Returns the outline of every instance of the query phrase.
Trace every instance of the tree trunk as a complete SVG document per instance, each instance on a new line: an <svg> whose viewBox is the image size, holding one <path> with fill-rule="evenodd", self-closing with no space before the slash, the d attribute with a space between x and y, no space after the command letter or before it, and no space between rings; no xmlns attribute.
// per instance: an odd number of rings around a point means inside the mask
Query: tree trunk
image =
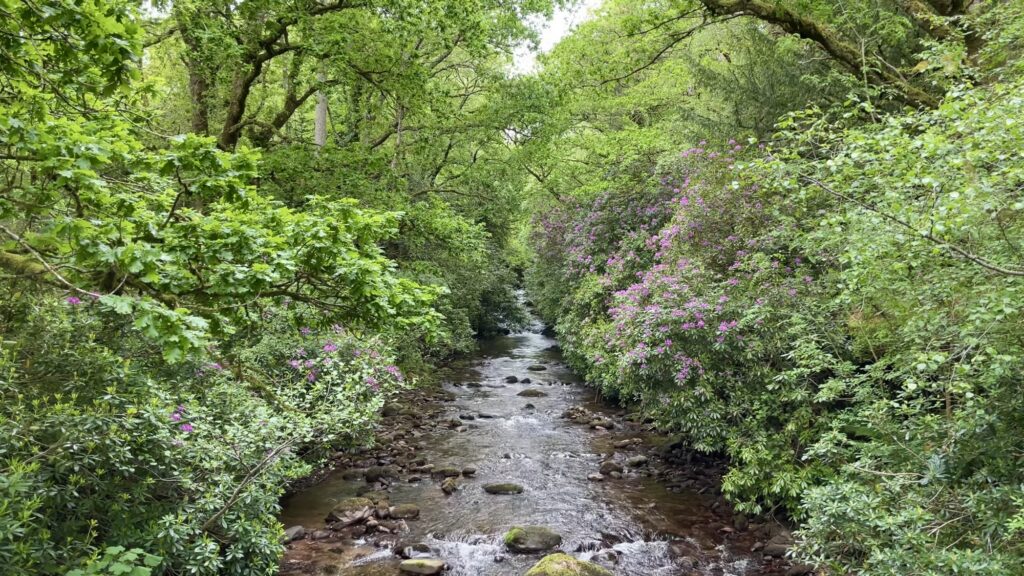
<svg viewBox="0 0 1024 576"><path fill-rule="evenodd" d="M316 146L321 148L326 144L327 138L328 104L328 99L325 86L326 78L323 62L321 63L317 78L321 86L317 93L317 103L315 115L314 132L314 141Z"/></svg>

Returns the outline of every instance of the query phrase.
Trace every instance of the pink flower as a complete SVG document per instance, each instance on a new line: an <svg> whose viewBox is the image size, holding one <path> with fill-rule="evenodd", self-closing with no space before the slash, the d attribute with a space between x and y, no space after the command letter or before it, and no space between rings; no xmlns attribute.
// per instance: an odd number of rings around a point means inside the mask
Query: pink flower
<svg viewBox="0 0 1024 576"><path fill-rule="evenodd" d="M187 423L180 425L179 429L183 432L189 433L193 431L194 429L192 425L188 423Z"/></svg>
<svg viewBox="0 0 1024 576"><path fill-rule="evenodd" d="M77 297L73 296L68 296L70 297L66 298L66 303L70 305L77 305L81 303L81 299Z"/></svg>

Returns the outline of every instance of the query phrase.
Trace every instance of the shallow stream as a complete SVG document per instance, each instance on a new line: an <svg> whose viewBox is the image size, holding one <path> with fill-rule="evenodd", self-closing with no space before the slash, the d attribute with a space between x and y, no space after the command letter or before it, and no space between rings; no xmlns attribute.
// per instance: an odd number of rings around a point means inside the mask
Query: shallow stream
<svg viewBox="0 0 1024 576"><path fill-rule="evenodd" d="M388 487L390 504L414 503L422 509L419 519L407 521L409 531L399 534L402 543L422 542L430 546L433 556L446 561L450 576L520 576L541 557L507 553L501 538L513 525L537 525L549 527L563 536L562 551L599 563L621 576L690 575L741 575L765 573L761 555L750 552L754 537L725 527L732 521L721 513L722 503L713 490L681 489L654 474L637 473L598 481L587 480L615 450L614 442L640 435L639 427L601 431L560 417L567 408L583 405L599 414L604 409L593 402L593 391L584 387L562 361L554 340L541 334L537 325L532 330L484 341L476 357L455 368L447 388L456 400L445 405L442 419L472 416L462 431L445 429L428 432L416 456L438 466L476 467L476 475L460 479L459 489L450 496L441 491L438 481L425 474L420 481L397 480ZM366 482L337 469L322 482L285 500L281 520L285 526L302 525L309 531L324 527L324 518L338 500L366 491ZM331 559L319 558L319 571L347 575L396 575L399 559L390 547L373 548L370 538L357 554L334 547ZM482 485L493 482L512 482L524 486L523 494L498 496L484 493ZM542 389L544 397L518 397L524 389ZM529 384L505 382L509 375L532 380ZM306 554L328 554L311 548ZM543 364L544 371L528 369Z"/></svg>

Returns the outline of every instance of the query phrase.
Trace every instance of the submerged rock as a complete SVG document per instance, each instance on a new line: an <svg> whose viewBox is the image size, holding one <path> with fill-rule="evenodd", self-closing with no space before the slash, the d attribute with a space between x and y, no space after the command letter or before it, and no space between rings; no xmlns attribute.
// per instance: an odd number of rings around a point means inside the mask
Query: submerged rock
<svg viewBox="0 0 1024 576"><path fill-rule="evenodd" d="M545 392L535 388L529 388L531 389L526 389L518 393L517 395L523 397L545 397L549 395Z"/></svg>
<svg viewBox="0 0 1024 576"><path fill-rule="evenodd" d="M535 364L533 365L528 366L527 370L537 372L542 371L546 371L548 367L541 364Z"/></svg>
<svg viewBox="0 0 1024 576"><path fill-rule="evenodd" d="M407 574L430 575L439 574L445 570L445 564L442 560L434 559L409 559L401 562L398 569L403 573Z"/></svg>
<svg viewBox="0 0 1024 576"><path fill-rule="evenodd" d="M414 519L419 517L420 509L415 504L401 504L392 507L389 509L389 513L392 518L399 519Z"/></svg>
<svg viewBox="0 0 1024 576"><path fill-rule="evenodd" d="M537 526L515 526L504 536L504 543L510 551L524 553L540 552L552 549L560 545L562 541L562 536L545 527Z"/></svg>
<svg viewBox="0 0 1024 576"><path fill-rule="evenodd" d="M519 381L518 377L511 375L505 377L505 382L508 383L515 383L519 382Z"/></svg>
<svg viewBox="0 0 1024 576"><path fill-rule="evenodd" d="M561 553L556 553L544 557L527 572L525 576L613 576L613 573L598 565L577 559L567 554Z"/></svg>
<svg viewBox="0 0 1024 576"><path fill-rule="evenodd" d="M623 466L616 462L611 460L606 461L601 463L600 468L600 473L607 476L614 472L619 472L620 474L623 470Z"/></svg>
<svg viewBox="0 0 1024 576"><path fill-rule="evenodd" d="M484 491L490 494L501 495L506 495L521 494L524 490L522 486L514 483L492 483L483 485Z"/></svg>

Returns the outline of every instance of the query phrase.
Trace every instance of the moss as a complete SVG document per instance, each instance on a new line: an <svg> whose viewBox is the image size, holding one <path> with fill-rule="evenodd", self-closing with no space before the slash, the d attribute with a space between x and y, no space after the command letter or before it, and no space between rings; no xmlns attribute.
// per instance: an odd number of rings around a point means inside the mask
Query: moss
<svg viewBox="0 0 1024 576"><path fill-rule="evenodd" d="M504 538L504 542L507 546L513 544L517 539L521 538L525 535L524 530L520 527L514 527L506 533Z"/></svg>
<svg viewBox="0 0 1024 576"><path fill-rule="evenodd" d="M611 572L593 563L582 561L563 553L556 553L544 557L527 572L525 576L614 576Z"/></svg>

